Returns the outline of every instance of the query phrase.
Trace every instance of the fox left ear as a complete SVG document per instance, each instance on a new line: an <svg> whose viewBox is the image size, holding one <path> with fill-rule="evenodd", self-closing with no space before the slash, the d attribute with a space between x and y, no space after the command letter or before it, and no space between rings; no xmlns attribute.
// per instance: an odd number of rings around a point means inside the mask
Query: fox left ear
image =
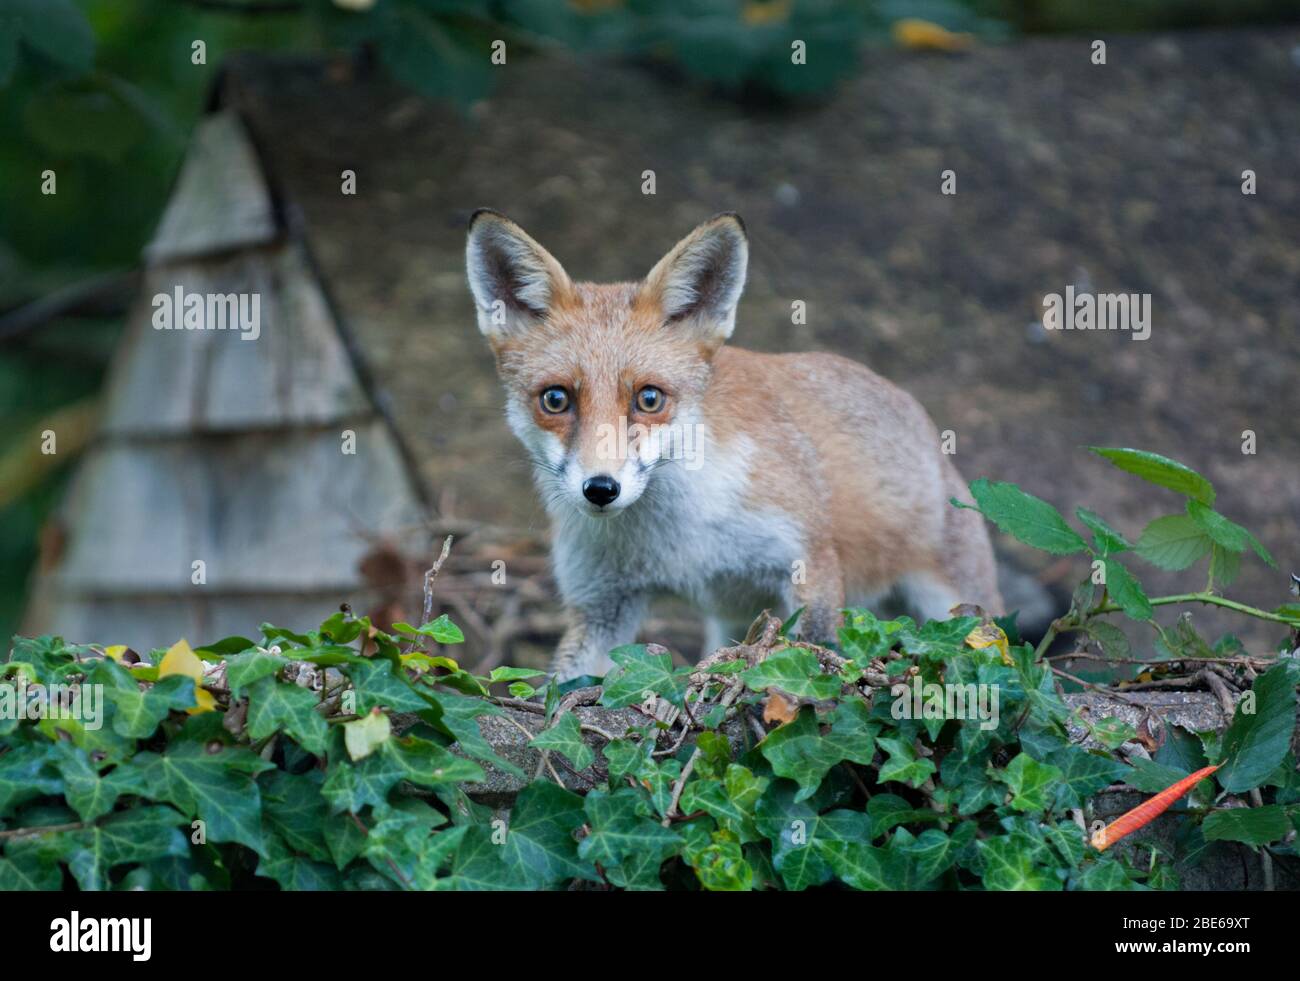
<svg viewBox="0 0 1300 981"><path fill-rule="evenodd" d="M703 223L677 244L650 272L642 289L642 295L659 305L667 321L689 323L719 345L729 337L734 328L737 305L745 284L748 256L747 236L742 221L733 213L723 213Z"/></svg>
<svg viewBox="0 0 1300 981"><path fill-rule="evenodd" d="M559 262L515 223L499 213L480 208L471 218L466 245L466 266L469 283L475 302L479 327L494 348L518 332L542 322L555 304L563 299L571 289L571 282Z"/></svg>

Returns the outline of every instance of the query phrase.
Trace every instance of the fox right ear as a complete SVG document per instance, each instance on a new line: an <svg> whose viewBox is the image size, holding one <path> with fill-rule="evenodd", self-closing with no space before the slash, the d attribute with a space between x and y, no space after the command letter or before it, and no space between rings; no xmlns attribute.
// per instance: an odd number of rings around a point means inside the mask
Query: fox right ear
<svg viewBox="0 0 1300 981"><path fill-rule="evenodd" d="M570 280L558 261L516 224L501 214L481 208L470 219L466 254L467 275L476 306L479 329L494 345L541 321L555 302L571 288Z"/></svg>
<svg viewBox="0 0 1300 981"><path fill-rule="evenodd" d="M690 324L713 344L719 345L729 338L735 326L736 308L745 284L748 258L747 238L743 223L735 213L722 213L703 223L678 243L650 272L642 289L642 295L656 303L669 322L684 322Z"/></svg>

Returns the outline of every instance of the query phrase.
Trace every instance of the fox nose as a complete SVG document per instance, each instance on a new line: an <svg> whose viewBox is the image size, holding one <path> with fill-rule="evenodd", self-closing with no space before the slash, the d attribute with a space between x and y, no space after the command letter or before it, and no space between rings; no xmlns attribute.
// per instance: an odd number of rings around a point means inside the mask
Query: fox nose
<svg viewBox="0 0 1300 981"><path fill-rule="evenodd" d="M602 507L612 502L618 497L620 490L619 483L610 475L597 475L584 481L582 489L584 497L593 504Z"/></svg>

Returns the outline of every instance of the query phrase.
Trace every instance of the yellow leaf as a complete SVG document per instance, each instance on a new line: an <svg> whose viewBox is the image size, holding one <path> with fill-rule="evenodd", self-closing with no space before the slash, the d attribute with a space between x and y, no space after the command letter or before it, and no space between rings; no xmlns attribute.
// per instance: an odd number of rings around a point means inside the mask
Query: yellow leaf
<svg viewBox="0 0 1300 981"><path fill-rule="evenodd" d="M966 33L955 33L931 22L915 18L905 18L893 23L891 30L894 41L899 47L909 50L919 50L953 52L968 49L974 42L973 36Z"/></svg>
<svg viewBox="0 0 1300 981"><path fill-rule="evenodd" d="M345 742L345 746L352 760L357 761L368 756L391 735L391 724L389 718L376 706L369 714L359 719L343 724Z"/></svg>
<svg viewBox="0 0 1300 981"><path fill-rule="evenodd" d="M194 652L186 640L182 638L169 648L159 666L159 678L177 674L189 677L197 683L203 679L203 663Z"/></svg>
<svg viewBox="0 0 1300 981"><path fill-rule="evenodd" d="M172 675L181 675L191 678L194 682L196 706L187 710L190 715L214 710L216 705L215 700L211 693L200 687L204 676L203 663L193 651L187 641L182 638L169 648L158 668L158 679Z"/></svg>
<svg viewBox="0 0 1300 981"><path fill-rule="evenodd" d="M459 665L454 659L444 656L434 656L418 651L414 651L399 656L403 666L419 671L424 671L436 668L444 668L450 671L459 671Z"/></svg>
<svg viewBox="0 0 1300 981"><path fill-rule="evenodd" d="M120 662L122 657L129 648L127 645L113 645L104 648L105 655L116 662Z"/></svg>
<svg viewBox="0 0 1300 981"><path fill-rule="evenodd" d="M1009 653L1009 647L1007 635L998 625L991 620L986 620L971 631L965 639L966 645L974 649L982 649L993 647L998 650L1005 665L1012 666L1014 663Z"/></svg>

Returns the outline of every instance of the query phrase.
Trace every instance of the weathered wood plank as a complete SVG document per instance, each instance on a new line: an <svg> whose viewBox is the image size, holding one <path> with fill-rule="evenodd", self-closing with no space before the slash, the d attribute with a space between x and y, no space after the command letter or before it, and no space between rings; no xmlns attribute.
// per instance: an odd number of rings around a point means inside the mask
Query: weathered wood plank
<svg viewBox="0 0 1300 981"><path fill-rule="evenodd" d="M390 430L373 414L334 429L254 433L180 441L103 444L88 455L73 480L63 511L70 532L67 548L48 578L76 604L77 597L152 594L181 598L255 592L345 592L361 585L358 563L378 535L403 539L422 526L421 512ZM343 428L356 432L356 454L342 453ZM205 584L193 584L195 561L203 561ZM62 610L57 603L49 624L63 630Z"/></svg>
<svg viewBox="0 0 1300 981"><path fill-rule="evenodd" d="M112 435L171 434L333 423L367 410L369 403L321 291L298 245L288 244L223 257L149 269L140 301L132 313L110 382L104 429ZM182 318L192 296L202 303L201 328L187 329ZM228 305L213 298L233 297L250 318L241 322Z"/></svg>
<svg viewBox="0 0 1300 981"><path fill-rule="evenodd" d="M267 243L279 234L272 201L262 169L245 128L236 112L228 110L206 116L196 127L175 188L151 243L145 249L145 259L151 264Z"/></svg>

